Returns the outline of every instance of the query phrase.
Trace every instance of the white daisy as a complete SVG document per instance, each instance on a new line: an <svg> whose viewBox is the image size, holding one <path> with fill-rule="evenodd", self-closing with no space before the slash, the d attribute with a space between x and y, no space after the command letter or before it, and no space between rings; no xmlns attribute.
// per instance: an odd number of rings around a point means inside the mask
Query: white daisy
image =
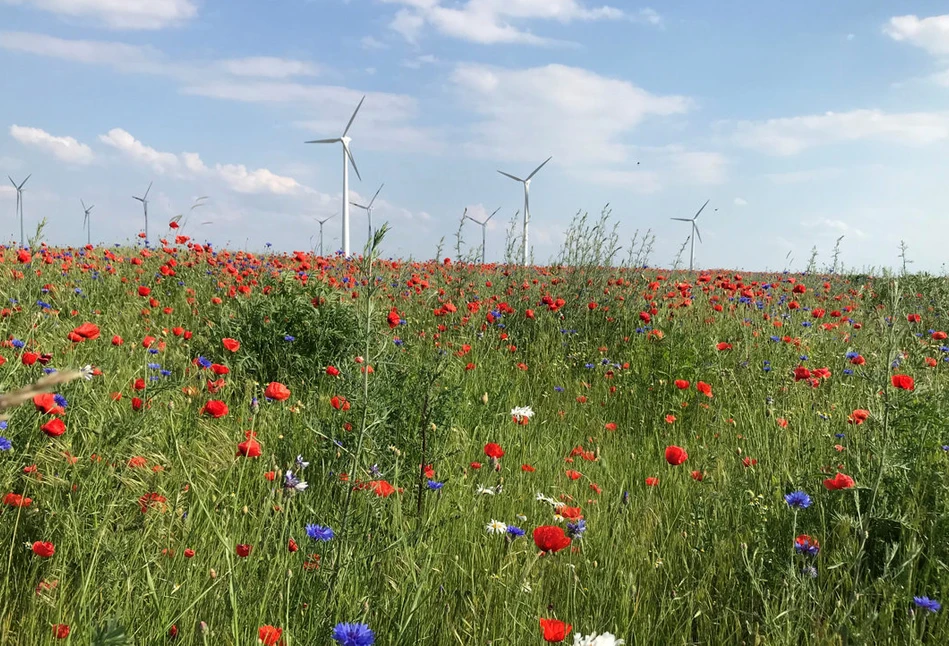
<svg viewBox="0 0 949 646"><path fill-rule="evenodd" d="M523 417L529 419L535 414L530 406L520 406L512 409L511 412L511 416L518 420Z"/></svg>
<svg viewBox="0 0 949 646"><path fill-rule="evenodd" d="M490 534L504 534L507 530L507 525L499 521L492 519L486 526L486 531Z"/></svg>
<svg viewBox="0 0 949 646"><path fill-rule="evenodd" d="M623 639L618 639L611 633L604 633L600 635L594 634L583 636L577 632L574 638L574 646L620 646L626 643Z"/></svg>

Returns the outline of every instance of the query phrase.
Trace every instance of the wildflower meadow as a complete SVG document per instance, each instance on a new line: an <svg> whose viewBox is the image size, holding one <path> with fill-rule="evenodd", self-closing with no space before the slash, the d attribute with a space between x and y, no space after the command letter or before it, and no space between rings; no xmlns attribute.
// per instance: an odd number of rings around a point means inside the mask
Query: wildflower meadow
<svg viewBox="0 0 949 646"><path fill-rule="evenodd" d="M361 256L221 250L172 229L157 247L0 248L0 410L0 644L19 644L516 645L949 643L943 602L949 592L948 282L933 276L667 270L614 261L605 242L573 228L560 261L543 267L477 263L461 254L429 260L392 260L379 255L384 226Z"/></svg>

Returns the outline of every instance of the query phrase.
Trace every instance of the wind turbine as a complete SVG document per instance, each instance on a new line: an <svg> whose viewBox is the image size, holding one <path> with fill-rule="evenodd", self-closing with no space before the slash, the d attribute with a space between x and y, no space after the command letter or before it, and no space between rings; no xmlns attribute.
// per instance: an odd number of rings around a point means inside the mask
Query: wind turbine
<svg viewBox="0 0 949 646"><path fill-rule="evenodd" d="M489 216L482 222L475 219L467 215L467 211L466 210L463 216L463 220L467 219L482 227L482 265L485 265L486 250L486 227L489 221L500 211L500 207Z"/></svg>
<svg viewBox="0 0 949 646"><path fill-rule="evenodd" d="M530 217L529 204L529 189L532 178L552 159L552 155L539 166L524 179L515 176L499 170L497 172L509 178L522 183L524 187L523 237L522 243L523 245L523 264L528 267L529 241L528 234Z"/></svg>
<svg viewBox="0 0 949 646"><path fill-rule="evenodd" d="M335 214L327 217L321 220L317 219L315 220L319 223L320 229L320 255L322 258L324 253L323 250L323 225L328 221L337 215Z"/></svg>
<svg viewBox="0 0 949 646"><path fill-rule="evenodd" d="M372 213L374 201L384 186L384 182L376 192L372 199L370 200L368 205L362 205L352 201L350 204L367 212L368 218L368 239L372 240Z"/></svg>
<svg viewBox="0 0 949 646"><path fill-rule="evenodd" d="M81 199L81 203L84 210L84 217L83 226L87 231L87 244L91 244L91 221L90 214L94 207L94 205L90 205L88 208Z"/></svg>
<svg viewBox="0 0 949 646"><path fill-rule="evenodd" d="M359 110L365 99L363 96L351 117L341 137L337 138L307 141L306 144L324 144L341 143L343 150L343 162L342 223L342 234L343 252L347 258L350 254L350 232L349 187L348 162L351 164L361 182L361 177L349 147L351 140L347 135Z"/></svg>
<svg viewBox="0 0 949 646"><path fill-rule="evenodd" d="M670 218L673 220L687 222L691 223L692 231L690 249L690 263L689 270L692 271L694 262L694 247L695 237L697 236L701 244L702 240L697 225L695 221L710 201L708 199L692 218L688 219L684 218Z"/></svg>
<svg viewBox="0 0 949 646"><path fill-rule="evenodd" d="M31 174L18 185L14 181L9 175L8 178L15 189L17 198L16 207L16 213L19 219L21 233L20 240L20 246L21 248L25 247L24 221L23 218L23 200L22 195L24 186L30 178Z"/></svg>
<svg viewBox="0 0 949 646"><path fill-rule="evenodd" d="M148 205L147 196L152 186L152 182L151 181L145 193L142 197L133 196L133 199L140 201L143 205L145 227L144 225L145 240L146 246L148 242L148 211L147 207Z"/></svg>

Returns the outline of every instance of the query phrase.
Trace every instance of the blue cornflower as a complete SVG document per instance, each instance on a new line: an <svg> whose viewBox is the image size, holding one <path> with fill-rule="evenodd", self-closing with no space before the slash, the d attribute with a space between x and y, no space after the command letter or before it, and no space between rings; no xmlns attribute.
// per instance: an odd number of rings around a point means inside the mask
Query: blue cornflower
<svg viewBox="0 0 949 646"><path fill-rule="evenodd" d="M807 361L808 360L808 356L806 355L800 355L799 359L800 359L801 362Z"/></svg>
<svg viewBox="0 0 949 646"><path fill-rule="evenodd" d="M296 457L296 463L298 468L301 469L306 468L310 463L304 460L301 454Z"/></svg>
<svg viewBox="0 0 949 646"><path fill-rule="evenodd" d="M172 372L169 370L161 370L160 373L161 375L166 377L171 376Z"/></svg>
<svg viewBox="0 0 949 646"><path fill-rule="evenodd" d="M149 348L148 351L149 354L158 354L159 350L155 348Z"/></svg>
<svg viewBox="0 0 949 646"><path fill-rule="evenodd" d="M212 364L212 362L206 358L202 356L198 356L198 363L201 367L205 369L209 368Z"/></svg>
<svg viewBox="0 0 949 646"><path fill-rule="evenodd" d="M428 480L427 487L431 490L439 490L444 487L444 482L440 482L432 480Z"/></svg>
<svg viewBox="0 0 949 646"><path fill-rule="evenodd" d="M794 546L796 551L799 553L811 556L816 556L820 550L818 543L813 539L806 535L796 537Z"/></svg>
<svg viewBox="0 0 949 646"><path fill-rule="evenodd" d="M51 305L45 302L41 301L38 300L36 303L40 308L45 309L51 309Z"/></svg>
<svg viewBox="0 0 949 646"><path fill-rule="evenodd" d="M8 451L12 449L12 444L6 437L0 436L0 451Z"/></svg>
<svg viewBox="0 0 949 646"><path fill-rule="evenodd" d="M525 535L525 530L513 525L508 525L506 530L508 534L514 538L520 537Z"/></svg>
<svg viewBox="0 0 949 646"><path fill-rule="evenodd" d="M590 369L594 368L594 364L592 363L586 363L585 366L585 368Z"/></svg>
<svg viewBox="0 0 949 646"><path fill-rule="evenodd" d="M21 349L25 346L25 342L19 339L13 339L11 343L13 347L17 349Z"/></svg>
<svg viewBox="0 0 949 646"><path fill-rule="evenodd" d="M561 393L559 392L564 392L564 388L560 386L555 386L554 389L556 392Z"/></svg>
<svg viewBox="0 0 949 646"><path fill-rule="evenodd" d="M853 375L853 370L851 369L845 369L842 371L844 375Z"/></svg>
<svg viewBox="0 0 949 646"><path fill-rule="evenodd" d="M375 634L366 624L358 623L349 623L341 622L336 625L333 630L332 639L337 642L340 646L371 646L375 641Z"/></svg>
<svg viewBox="0 0 949 646"><path fill-rule="evenodd" d="M284 338L285 341L290 342L291 342L295 341L295 337L290 335L285 335Z"/></svg>
<svg viewBox="0 0 949 646"><path fill-rule="evenodd" d="M941 447L944 452L949 452L949 445L942 445Z"/></svg>
<svg viewBox="0 0 949 646"><path fill-rule="evenodd" d="M811 497L803 491L799 490L785 495L784 498L789 507L800 509L805 509L812 505Z"/></svg>
<svg viewBox="0 0 949 646"><path fill-rule="evenodd" d="M842 433L836 433L835 436L838 439L842 439L846 437L846 434Z"/></svg>
<svg viewBox="0 0 949 646"><path fill-rule="evenodd" d="M929 611L933 613L938 612L941 608L941 603L925 596L914 596L913 601L916 606Z"/></svg>
<svg viewBox="0 0 949 646"><path fill-rule="evenodd" d="M62 394L56 393L54 396L54 400L59 407L66 408L68 404L66 399Z"/></svg>
<svg viewBox="0 0 949 646"><path fill-rule="evenodd" d="M581 519L574 523L567 523L567 534L572 538L577 539L581 539L583 534L586 530L586 524L585 520Z"/></svg>
<svg viewBox="0 0 949 646"><path fill-rule="evenodd" d="M147 367L152 370L160 370L161 368L160 364L154 363L149 363L148 362Z"/></svg>
<svg viewBox="0 0 949 646"><path fill-rule="evenodd" d="M400 339L399 338L395 338L394 340L393 338L393 343L397 346L402 346L404 342Z"/></svg>
<svg viewBox="0 0 949 646"><path fill-rule="evenodd" d="M330 541L335 536L334 531L330 527L313 524L307 524L305 528L306 533L312 540L326 542Z"/></svg>
<svg viewBox="0 0 949 646"><path fill-rule="evenodd" d="M58 371L54 368L50 367L44 367L43 370L44 374L51 374L56 372Z"/></svg>
<svg viewBox="0 0 949 646"><path fill-rule="evenodd" d="M845 356L849 361L849 359L853 359L859 356L860 356L858 352L856 352L850 351L852 352L847 352Z"/></svg>
<svg viewBox="0 0 949 646"><path fill-rule="evenodd" d="M770 340L774 342L778 342L781 341L781 337L773 335L770 338Z"/></svg>

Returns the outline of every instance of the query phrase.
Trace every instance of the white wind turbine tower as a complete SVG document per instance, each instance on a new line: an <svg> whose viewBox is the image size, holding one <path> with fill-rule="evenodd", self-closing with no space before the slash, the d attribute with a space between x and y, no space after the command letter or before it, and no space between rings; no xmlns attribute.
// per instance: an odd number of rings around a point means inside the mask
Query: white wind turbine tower
<svg viewBox="0 0 949 646"><path fill-rule="evenodd" d="M368 220L368 238L371 242L372 236L372 213L374 201L384 186L384 182L376 192L367 205L362 205L355 202L350 202L351 205L364 210L367 212Z"/></svg>
<svg viewBox="0 0 949 646"><path fill-rule="evenodd" d="M481 264L484 265L486 256L486 227L489 221L500 211L500 207L489 215L484 221L479 221L467 215L467 211L466 210L462 218L470 220L482 228L482 257Z"/></svg>
<svg viewBox="0 0 949 646"><path fill-rule="evenodd" d="M694 216L690 219L682 218L670 218L673 220L687 222L691 223L692 231L690 249L690 263L689 270L692 271L694 262L694 245L696 235L701 243L702 241L696 222L696 220L700 214L711 200L707 200Z"/></svg>
<svg viewBox="0 0 949 646"><path fill-rule="evenodd" d="M84 210L84 215L83 228L85 228L87 232L87 244L91 244L91 221L90 214L94 207L94 205L91 205L87 208L82 199L81 203Z"/></svg>
<svg viewBox="0 0 949 646"><path fill-rule="evenodd" d="M145 193L142 197L133 196L133 199L139 201L143 204L144 216L144 222L145 244L148 245L148 205L147 196L152 186L152 182L151 181Z"/></svg>
<svg viewBox="0 0 949 646"><path fill-rule="evenodd" d="M20 225L20 246L22 249L25 245L24 223L23 214L23 200L22 195L24 186L31 177L31 174L18 185L14 181L9 175L8 178L16 191L16 215L18 216Z"/></svg>
<svg viewBox="0 0 949 646"><path fill-rule="evenodd" d="M319 223L320 229L320 257L323 257L324 253L323 248L323 225L328 221L337 215L335 214L327 217L321 220L317 219L315 220Z"/></svg>
<svg viewBox="0 0 949 646"><path fill-rule="evenodd" d="M347 135L359 110L365 99L363 95L341 137L337 138L307 141L306 144L324 144L341 143L343 150L343 180L342 203L342 236L343 252L347 258L350 254L350 232L349 187L348 162L352 164L354 170L361 182L361 177L349 147L351 140Z"/></svg>
<svg viewBox="0 0 949 646"><path fill-rule="evenodd" d="M509 178L522 183L524 187L523 235L522 243L523 261L524 266L528 266L529 262L529 222L530 218L529 203L529 189L532 178L552 159L552 155L539 166L524 179L515 176L499 170L497 172Z"/></svg>

